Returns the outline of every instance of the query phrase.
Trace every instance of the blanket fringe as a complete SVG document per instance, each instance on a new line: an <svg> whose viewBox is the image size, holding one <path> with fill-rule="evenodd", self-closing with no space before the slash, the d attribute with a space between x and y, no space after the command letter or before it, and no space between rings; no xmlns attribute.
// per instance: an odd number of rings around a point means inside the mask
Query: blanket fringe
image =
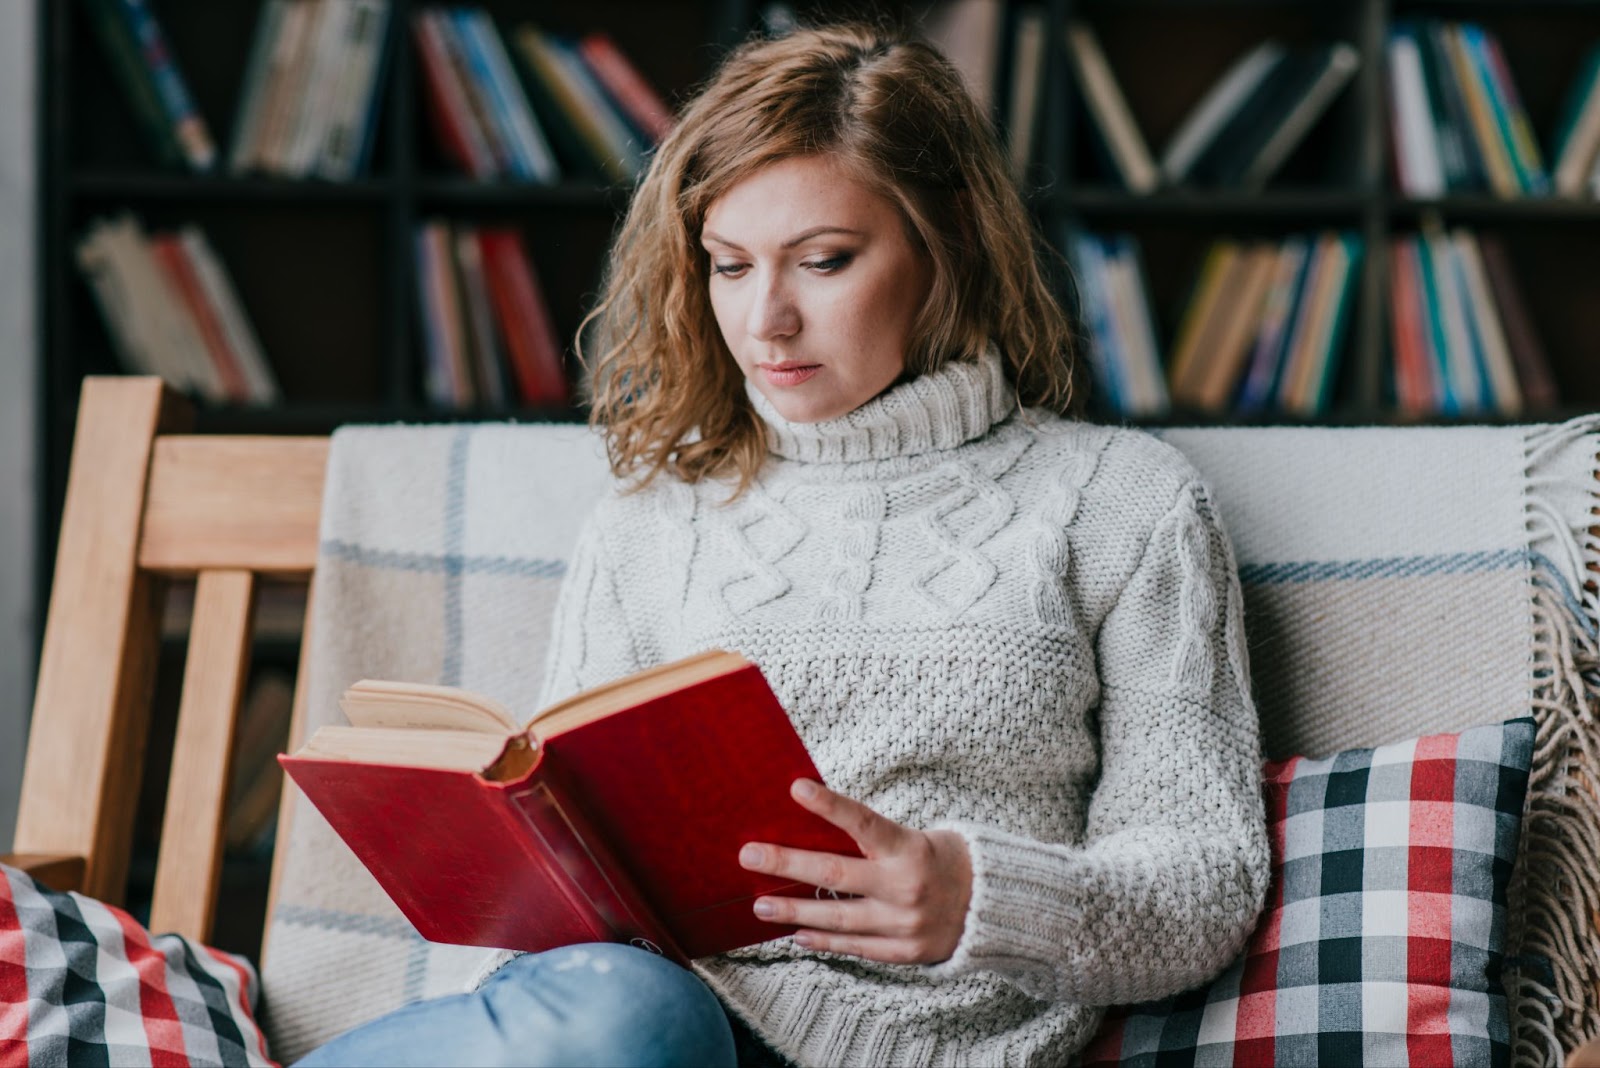
<svg viewBox="0 0 1600 1068"><path fill-rule="evenodd" d="M1600 561L1600 544L1587 527L1569 530L1540 492L1559 476L1541 471L1542 464L1562 448L1600 430L1600 418L1588 417L1531 431L1526 441L1525 510L1530 546L1530 602L1535 646L1530 667L1532 711L1537 724L1537 740L1508 905L1506 985L1510 1006L1513 1065L1562 1065L1568 1051L1600 1035L1600 587L1586 580L1590 566ZM1549 558L1563 561L1581 578L1574 590ZM1554 544L1547 555L1532 550L1538 541Z"/></svg>

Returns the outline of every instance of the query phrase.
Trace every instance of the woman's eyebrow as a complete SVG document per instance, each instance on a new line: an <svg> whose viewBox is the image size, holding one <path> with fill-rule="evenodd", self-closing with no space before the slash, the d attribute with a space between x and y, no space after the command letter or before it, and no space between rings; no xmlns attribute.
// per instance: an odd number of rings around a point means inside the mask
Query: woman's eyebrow
<svg viewBox="0 0 1600 1068"><path fill-rule="evenodd" d="M815 237L827 234L840 234L859 237L866 236L860 231L840 226L821 226L808 229L786 240L780 247L784 249L789 249ZM712 242L737 251L745 251L744 247L709 231L702 231L702 242Z"/></svg>

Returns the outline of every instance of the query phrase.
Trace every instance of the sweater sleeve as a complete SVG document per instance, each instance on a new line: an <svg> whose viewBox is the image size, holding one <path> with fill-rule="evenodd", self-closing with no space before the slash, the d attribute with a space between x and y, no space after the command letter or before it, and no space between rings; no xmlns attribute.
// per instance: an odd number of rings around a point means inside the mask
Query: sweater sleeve
<svg viewBox="0 0 1600 1068"><path fill-rule="evenodd" d="M642 669L643 665L618 593L618 578L597 517L592 515L580 532L554 611L538 709L592 687Z"/></svg>
<svg viewBox="0 0 1600 1068"><path fill-rule="evenodd" d="M1101 687L1098 715L1100 776L1089 806L1081 845L1044 844L980 823L944 823L965 838L974 879L965 929L952 958L931 968L937 977L993 970L1038 998L1101 1005L1137 1002L1175 994L1213 978L1238 954L1259 916L1269 879L1269 854L1261 790L1258 723L1249 688L1240 592L1231 548L1202 485L1190 481L1153 530L1140 561L1102 623L1095 646Z"/></svg>

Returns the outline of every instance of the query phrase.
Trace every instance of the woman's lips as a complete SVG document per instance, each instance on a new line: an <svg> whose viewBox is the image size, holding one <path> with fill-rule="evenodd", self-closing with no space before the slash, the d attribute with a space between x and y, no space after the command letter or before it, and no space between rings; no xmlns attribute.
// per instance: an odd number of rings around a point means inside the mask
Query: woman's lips
<svg viewBox="0 0 1600 1068"><path fill-rule="evenodd" d="M799 385L821 370L821 365L793 364L771 365L767 364L757 365L770 383L776 386L787 387Z"/></svg>

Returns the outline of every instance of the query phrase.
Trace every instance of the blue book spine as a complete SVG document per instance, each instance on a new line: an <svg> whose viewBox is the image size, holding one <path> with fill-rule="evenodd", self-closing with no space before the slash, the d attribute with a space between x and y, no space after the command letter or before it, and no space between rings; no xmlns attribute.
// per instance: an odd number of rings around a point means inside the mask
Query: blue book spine
<svg viewBox="0 0 1600 1068"><path fill-rule="evenodd" d="M489 106L488 110L495 126L495 136L504 147L513 177L526 182L535 178L533 162L527 158L510 120L510 104L495 77L490 63L477 34L472 10L457 8L449 12L453 36L461 43L461 53L468 67L477 93Z"/></svg>
<svg viewBox="0 0 1600 1068"><path fill-rule="evenodd" d="M1360 276L1364 245L1363 239L1353 232L1345 231L1339 237L1346 254L1346 260L1336 294L1327 344L1321 355L1318 377L1312 396L1312 410L1318 414L1326 412L1332 385L1341 356L1343 343L1352 315L1355 280Z"/></svg>
<svg viewBox="0 0 1600 1068"><path fill-rule="evenodd" d="M1301 303L1312 257L1312 245L1305 236L1295 235L1285 239L1284 252L1295 258L1292 279L1283 295L1271 294L1268 299L1275 302L1281 298L1283 305L1270 307L1271 319L1263 322L1247 373L1243 378L1235 408L1242 414L1258 414L1266 410L1277 393L1292 326Z"/></svg>
<svg viewBox="0 0 1600 1068"><path fill-rule="evenodd" d="M216 151L202 117L177 66L166 37L144 0L118 0L117 7L138 46L139 52L152 77L157 93L188 163L195 171L209 171L215 163Z"/></svg>
<svg viewBox="0 0 1600 1068"><path fill-rule="evenodd" d="M1110 408L1124 415L1130 410L1132 398L1129 391L1121 347L1116 331L1106 270L1106 252L1100 238L1094 235L1080 234L1082 271L1086 307L1096 350L1100 357L1097 364Z"/></svg>
<svg viewBox="0 0 1600 1068"><path fill-rule="evenodd" d="M1423 316L1426 328L1425 334L1439 387L1438 401L1440 413L1446 415L1460 414L1460 403L1451 384L1448 354L1448 342L1442 317L1443 312L1439 291L1440 280L1435 278L1430 250L1425 240L1419 235L1411 239L1421 273Z"/></svg>
<svg viewBox="0 0 1600 1068"><path fill-rule="evenodd" d="M383 87L388 75L391 59L391 49L397 45L390 38L396 27L390 18L389 6L385 2L373 16L383 21L377 31L378 37L376 60L371 75L370 85L367 89L360 135L354 157L353 174L360 175L367 173L377 133L378 119L382 112Z"/></svg>
<svg viewBox="0 0 1600 1068"><path fill-rule="evenodd" d="M1447 239L1447 247L1455 284L1460 294L1469 345L1482 410L1493 411L1498 407L1494 384L1488 368L1488 358L1479 317L1470 305L1471 289L1468 282L1465 265L1455 241Z"/></svg>

